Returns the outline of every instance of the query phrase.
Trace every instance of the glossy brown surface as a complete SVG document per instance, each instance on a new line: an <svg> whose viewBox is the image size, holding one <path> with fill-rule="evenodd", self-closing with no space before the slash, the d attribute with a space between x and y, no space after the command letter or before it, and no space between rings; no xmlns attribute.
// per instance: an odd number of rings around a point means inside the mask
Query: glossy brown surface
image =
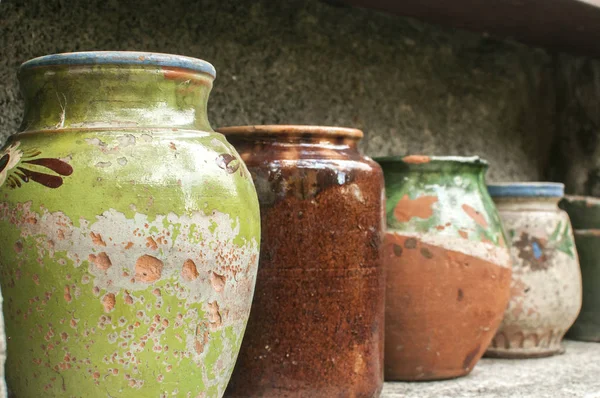
<svg viewBox="0 0 600 398"><path fill-rule="evenodd" d="M357 130L292 126L260 126L223 129L246 163L255 181L261 206L262 238L259 272L251 315L236 366L225 397L377 397L383 384L384 274L381 262L381 249L383 225L383 179L381 170L376 163L358 153L356 143L362 134Z"/></svg>

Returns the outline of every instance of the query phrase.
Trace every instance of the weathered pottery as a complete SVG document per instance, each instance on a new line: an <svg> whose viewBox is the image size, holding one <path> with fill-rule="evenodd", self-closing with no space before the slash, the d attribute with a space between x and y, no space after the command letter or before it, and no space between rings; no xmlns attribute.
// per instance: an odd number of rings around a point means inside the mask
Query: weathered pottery
<svg viewBox="0 0 600 398"><path fill-rule="evenodd" d="M256 275L260 225L258 202L249 173L225 138L211 130L205 109L215 73L211 65L201 60L170 55L123 52L96 52L52 55L31 60L20 66L19 75L26 106L22 128L0 152L0 267L8 345L7 381L15 397L216 397L222 394L232 371L250 309Z"/></svg>
<svg viewBox="0 0 600 398"><path fill-rule="evenodd" d="M577 316L581 307L581 275L571 227L568 215L557 207L558 203L564 194L564 185L559 183L541 183L530 182L489 185L488 189L498 209L506 232L511 242L511 249L513 260L513 274L511 286L511 300L505 313L503 321L485 356L516 358L527 358L548 356L563 352L561 345L562 338Z"/></svg>
<svg viewBox="0 0 600 398"><path fill-rule="evenodd" d="M600 342L600 217L600 199L591 197L567 196L561 201L560 206L567 211L573 224L575 241L582 275L583 299L581 311L575 322L568 332L567 337L574 340Z"/></svg>
<svg viewBox="0 0 600 398"><path fill-rule="evenodd" d="M511 274L511 260L497 212L485 186L486 162L476 157L445 157L408 156L377 158L383 169L386 183L387 232L385 238L384 260L387 272L385 355L385 380L434 380L464 376L471 371L485 351L500 323L509 298Z"/></svg>
<svg viewBox="0 0 600 398"><path fill-rule="evenodd" d="M261 206L262 240L257 286L250 318L238 360L226 396L237 397L378 397L383 381L384 275L380 253L383 230L383 182L381 169L374 161L359 154L356 144L363 135L359 130L330 127L300 126L246 126L220 129L240 153L255 181Z"/></svg>

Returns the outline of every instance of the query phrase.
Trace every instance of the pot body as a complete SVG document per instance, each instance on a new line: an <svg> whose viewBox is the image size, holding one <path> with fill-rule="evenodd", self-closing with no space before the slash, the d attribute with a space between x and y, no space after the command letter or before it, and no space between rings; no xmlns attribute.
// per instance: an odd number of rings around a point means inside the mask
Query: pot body
<svg viewBox="0 0 600 398"><path fill-rule="evenodd" d="M262 223L261 253L256 292L249 322L240 353L226 396L241 397L378 397L383 385L384 277L380 254L383 229L383 181L380 166L357 152L356 142L362 134L357 130L303 126L257 126L221 129L239 152L253 176L259 197Z"/></svg>
<svg viewBox="0 0 600 398"><path fill-rule="evenodd" d="M385 380L431 380L452 378L468 374L483 354L499 325L508 302L511 275L510 258L498 215L485 187L484 176L487 165L477 158L461 158L410 156L378 159L383 168L386 184L387 233L385 239L384 259L387 271L386 307Z"/></svg>
<svg viewBox="0 0 600 398"><path fill-rule="evenodd" d="M562 196L563 184L543 183L526 183L516 184L507 184L490 186L490 191L498 208L504 227L511 241L511 249L513 260L513 278L511 286L511 300L505 314L503 321L486 354L488 356L515 358L525 358L547 356L563 352L561 342L564 335L575 320L580 310L582 293L580 269L571 226L568 215L557 207L558 202ZM541 186L554 187L556 192L541 194L536 190ZM514 186L522 190L521 194L510 192Z"/></svg>
<svg viewBox="0 0 600 398"><path fill-rule="evenodd" d="M157 397L175 395L221 397L234 365L249 312L255 282L260 234L258 200L248 171L223 136L212 131L206 119L206 100L212 84L211 66L202 61L173 56L132 53L77 53L42 58L23 65L19 73L27 106L22 131L13 136L0 154L3 163L0 178L0 267L8 345L7 380L11 393L18 397L96 397L115 396Z"/></svg>
<svg viewBox="0 0 600 398"><path fill-rule="evenodd" d="M560 203L561 207L567 211L572 222L576 246L582 275L583 299L581 311L575 322L568 332L567 337L571 339L585 341L600 342L600 294L598 287L600 280L600 223L597 216L600 212L600 199L591 197L584 197L566 196Z"/></svg>

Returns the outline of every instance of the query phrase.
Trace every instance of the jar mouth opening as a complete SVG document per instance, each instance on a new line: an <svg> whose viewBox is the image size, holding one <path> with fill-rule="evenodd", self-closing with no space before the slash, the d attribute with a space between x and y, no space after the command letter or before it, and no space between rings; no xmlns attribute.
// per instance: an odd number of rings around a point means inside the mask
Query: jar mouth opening
<svg viewBox="0 0 600 398"><path fill-rule="evenodd" d="M415 166L442 165L446 164L451 165L469 165L486 167L488 166L488 162L478 156L435 156L414 154L412 155L404 155L406 156L397 155L378 157L373 159L379 163L400 164L408 166Z"/></svg>
<svg viewBox="0 0 600 398"><path fill-rule="evenodd" d="M254 135L273 136L278 135L296 137L334 137L358 139L363 138L364 133L360 130L352 128L329 126L297 125L249 125L245 126L229 126L216 129L216 131L227 136L249 136Z"/></svg>
<svg viewBox="0 0 600 398"><path fill-rule="evenodd" d="M509 182L505 183L496 183L488 185L488 191L491 197L537 197L560 198L564 196L564 184L552 182Z"/></svg>
<svg viewBox="0 0 600 398"><path fill-rule="evenodd" d="M208 62L200 59L185 56L161 53L126 51L91 51L89 52L83 52L61 53L42 56L24 62L20 67L20 71L26 70L38 67L68 65L72 66L89 65L135 65L180 68L207 74L215 78L216 74L214 66Z"/></svg>

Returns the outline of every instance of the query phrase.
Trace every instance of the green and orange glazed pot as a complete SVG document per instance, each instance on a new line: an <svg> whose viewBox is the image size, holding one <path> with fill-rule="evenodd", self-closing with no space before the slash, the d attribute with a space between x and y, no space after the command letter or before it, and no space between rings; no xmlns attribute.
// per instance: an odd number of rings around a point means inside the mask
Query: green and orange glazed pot
<svg viewBox="0 0 600 398"><path fill-rule="evenodd" d="M511 258L497 211L487 191L485 182L486 162L476 157L445 157L408 156L377 158L384 171L387 202L386 206L387 226L384 248L384 262L387 271L385 343L385 380L433 380L453 378L468 374L484 353L499 326L509 299L511 276Z"/></svg>
<svg viewBox="0 0 600 398"><path fill-rule="evenodd" d="M22 127L0 152L0 268L8 346L7 379L11 394L17 397L167 397L221 397L236 360L251 305L257 269L260 229L258 201L251 177L234 148L208 125L206 107L215 74L213 66L198 59L170 55L124 52L95 52L51 55L23 63L19 75L26 106Z"/></svg>

